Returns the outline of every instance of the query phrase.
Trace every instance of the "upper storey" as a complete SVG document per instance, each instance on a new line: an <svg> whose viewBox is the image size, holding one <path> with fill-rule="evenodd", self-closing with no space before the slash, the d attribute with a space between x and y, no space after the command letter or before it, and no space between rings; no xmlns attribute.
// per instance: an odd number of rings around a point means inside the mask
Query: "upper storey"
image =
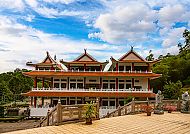
<svg viewBox="0 0 190 134"><path fill-rule="evenodd" d="M151 61L147 61L139 55L133 50L133 48L131 48L131 50L125 54L117 60L112 57L111 58L112 64L109 69L109 71L140 71L151 72L151 68L153 64L157 62L159 60Z"/></svg>
<svg viewBox="0 0 190 134"><path fill-rule="evenodd" d="M61 60L60 62L65 65L68 69L68 71L103 71L105 67L108 63L108 61L104 62L100 62L98 61L88 53L87 53L86 49L84 49L84 53L83 53L78 57L74 60L70 62L65 62L67 61Z"/></svg>
<svg viewBox="0 0 190 134"><path fill-rule="evenodd" d="M57 63L55 58L54 60L49 54L49 52L47 52L47 54L45 58L42 62L38 63L35 63L35 64L31 62L27 62L26 65L30 66L35 67L35 70L63 70L62 66L60 65L62 64Z"/></svg>

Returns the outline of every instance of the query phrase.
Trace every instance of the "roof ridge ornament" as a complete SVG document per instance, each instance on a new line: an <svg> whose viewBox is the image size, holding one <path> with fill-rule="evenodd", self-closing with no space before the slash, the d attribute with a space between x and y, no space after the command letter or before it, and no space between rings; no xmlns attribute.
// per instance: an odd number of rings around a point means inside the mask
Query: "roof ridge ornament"
<svg viewBox="0 0 190 134"><path fill-rule="evenodd" d="M87 52L87 48L84 49L85 55Z"/></svg>
<svg viewBox="0 0 190 134"><path fill-rule="evenodd" d="M131 51L133 51L134 46L130 45L131 47Z"/></svg>

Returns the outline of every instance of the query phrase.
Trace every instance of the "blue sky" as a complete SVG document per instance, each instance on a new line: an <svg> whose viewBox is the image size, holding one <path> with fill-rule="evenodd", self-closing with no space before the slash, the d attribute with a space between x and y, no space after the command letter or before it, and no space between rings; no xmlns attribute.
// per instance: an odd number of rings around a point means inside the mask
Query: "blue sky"
<svg viewBox="0 0 190 134"><path fill-rule="evenodd" d="M1 65L0 72L9 71L18 67L21 68L26 68L25 63L29 61L37 62L43 59L48 50L52 56L57 55L57 59L63 59L67 61L73 60L75 58L87 48L87 51L97 59L101 61L107 60L112 56L117 59L127 52L132 45L139 54L145 58L148 54L149 50L151 50L155 56L155 58L162 54L163 55L168 53L177 54L178 52L177 44L184 41L182 35L184 29L189 29L190 23L190 0L185 0L181 1L173 0L114 0L0 0L0 54L1 58L0 61Z"/></svg>

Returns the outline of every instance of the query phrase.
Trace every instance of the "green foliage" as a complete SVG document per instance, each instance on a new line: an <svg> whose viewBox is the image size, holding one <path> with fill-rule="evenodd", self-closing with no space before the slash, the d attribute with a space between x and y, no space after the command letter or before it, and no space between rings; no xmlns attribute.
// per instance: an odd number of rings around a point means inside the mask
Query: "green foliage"
<svg viewBox="0 0 190 134"><path fill-rule="evenodd" d="M182 87L182 83L179 81L175 82L177 83L171 82L167 83L169 84L164 85L164 92L163 93L166 98L177 99L180 95L181 97L181 91L180 90Z"/></svg>
<svg viewBox="0 0 190 134"><path fill-rule="evenodd" d="M150 49L149 54L145 59L148 61L153 61L154 59L154 55L152 53L152 49L151 51Z"/></svg>
<svg viewBox="0 0 190 134"><path fill-rule="evenodd" d="M30 78L23 75L22 72L27 72L29 71L25 69L21 69L23 70L17 68L17 69L14 70L14 72L10 72L2 73L0 75L0 104L2 104L7 103L12 101L21 100L21 102L24 98L21 94L21 93L28 92L31 88L33 85L33 80Z"/></svg>
<svg viewBox="0 0 190 134"><path fill-rule="evenodd" d="M130 102L131 102L133 97L131 96L130 96L125 99L124 100L124 105Z"/></svg>
<svg viewBox="0 0 190 134"><path fill-rule="evenodd" d="M91 101L91 102L86 104L88 105L85 107L86 112L85 113L85 117L86 119L90 119L95 116L97 115L97 110L96 112L95 104Z"/></svg>

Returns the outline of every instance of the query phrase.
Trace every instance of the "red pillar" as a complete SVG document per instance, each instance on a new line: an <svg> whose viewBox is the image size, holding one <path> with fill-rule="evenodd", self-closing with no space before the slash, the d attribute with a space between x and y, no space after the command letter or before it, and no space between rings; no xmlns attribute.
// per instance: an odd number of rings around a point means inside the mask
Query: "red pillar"
<svg viewBox="0 0 190 134"><path fill-rule="evenodd" d="M134 63L132 63L132 71L136 71L134 69Z"/></svg>
<svg viewBox="0 0 190 134"><path fill-rule="evenodd" d="M31 104L29 105L33 106L33 97L31 95Z"/></svg>
<svg viewBox="0 0 190 134"><path fill-rule="evenodd" d="M86 72L86 64L84 64L84 69Z"/></svg>
<svg viewBox="0 0 190 134"><path fill-rule="evenodd" d="M44 82L45 78L43 76L42 81L42 88L44 88Z"/></svg>
<svg viewBox="0 0 190 134"><path fill-rule="evenodd" d="M51 88L53 88L53 77L51 77Z"/></svg>
<svg viewBox="0 0 190 134"><path fill-rule="evenodd" d="M102 65L100 65L100 71L102 71Z"/></svg>
<svg viewBox="0 0 190 134"><path fill-rule="evenodd" d="M148 91L150 91L150 78L148 78Z"/></svg>
<svg viewBox="0 0 190 134"><path fill-rule="evenodd" d="M70 64L68 64L68 70L70 70Z"/></svg>
<svg viewBox="0 0 190 134"><path fill-rule="evenodd" d="M37 88L37 77L35 77L34 80L34 88Z"/></svg>
<svg viewBox="0 0 190 134"><path fill-rule="evenodd" d="M34 106L36 109L36 105L37 97L34 97Z"/></svg>
<svg viewBox="0 0 190 134"><path fill-rule="evenodd" d="M69 84L70 86L69 80L69 76L67 79L67 88L69 91Z"/></svg>
<svg viewBox="0 0 190 134"><path fill-rule="evenodd" d="M118 63L116 63L116 71L118 71Z"/></svg>
<svg viewBox="0 0 190 134"><path fill-rule="evenodd" d="M102 77L100 77L100 89L102 89Z"/></svg>
<svg viewBox="0 0 190 134"><path fill-rule="evenodd" d="M85 90L86 88L86 77L84 77L84 83L83 81L84 87Z"/></svg>

